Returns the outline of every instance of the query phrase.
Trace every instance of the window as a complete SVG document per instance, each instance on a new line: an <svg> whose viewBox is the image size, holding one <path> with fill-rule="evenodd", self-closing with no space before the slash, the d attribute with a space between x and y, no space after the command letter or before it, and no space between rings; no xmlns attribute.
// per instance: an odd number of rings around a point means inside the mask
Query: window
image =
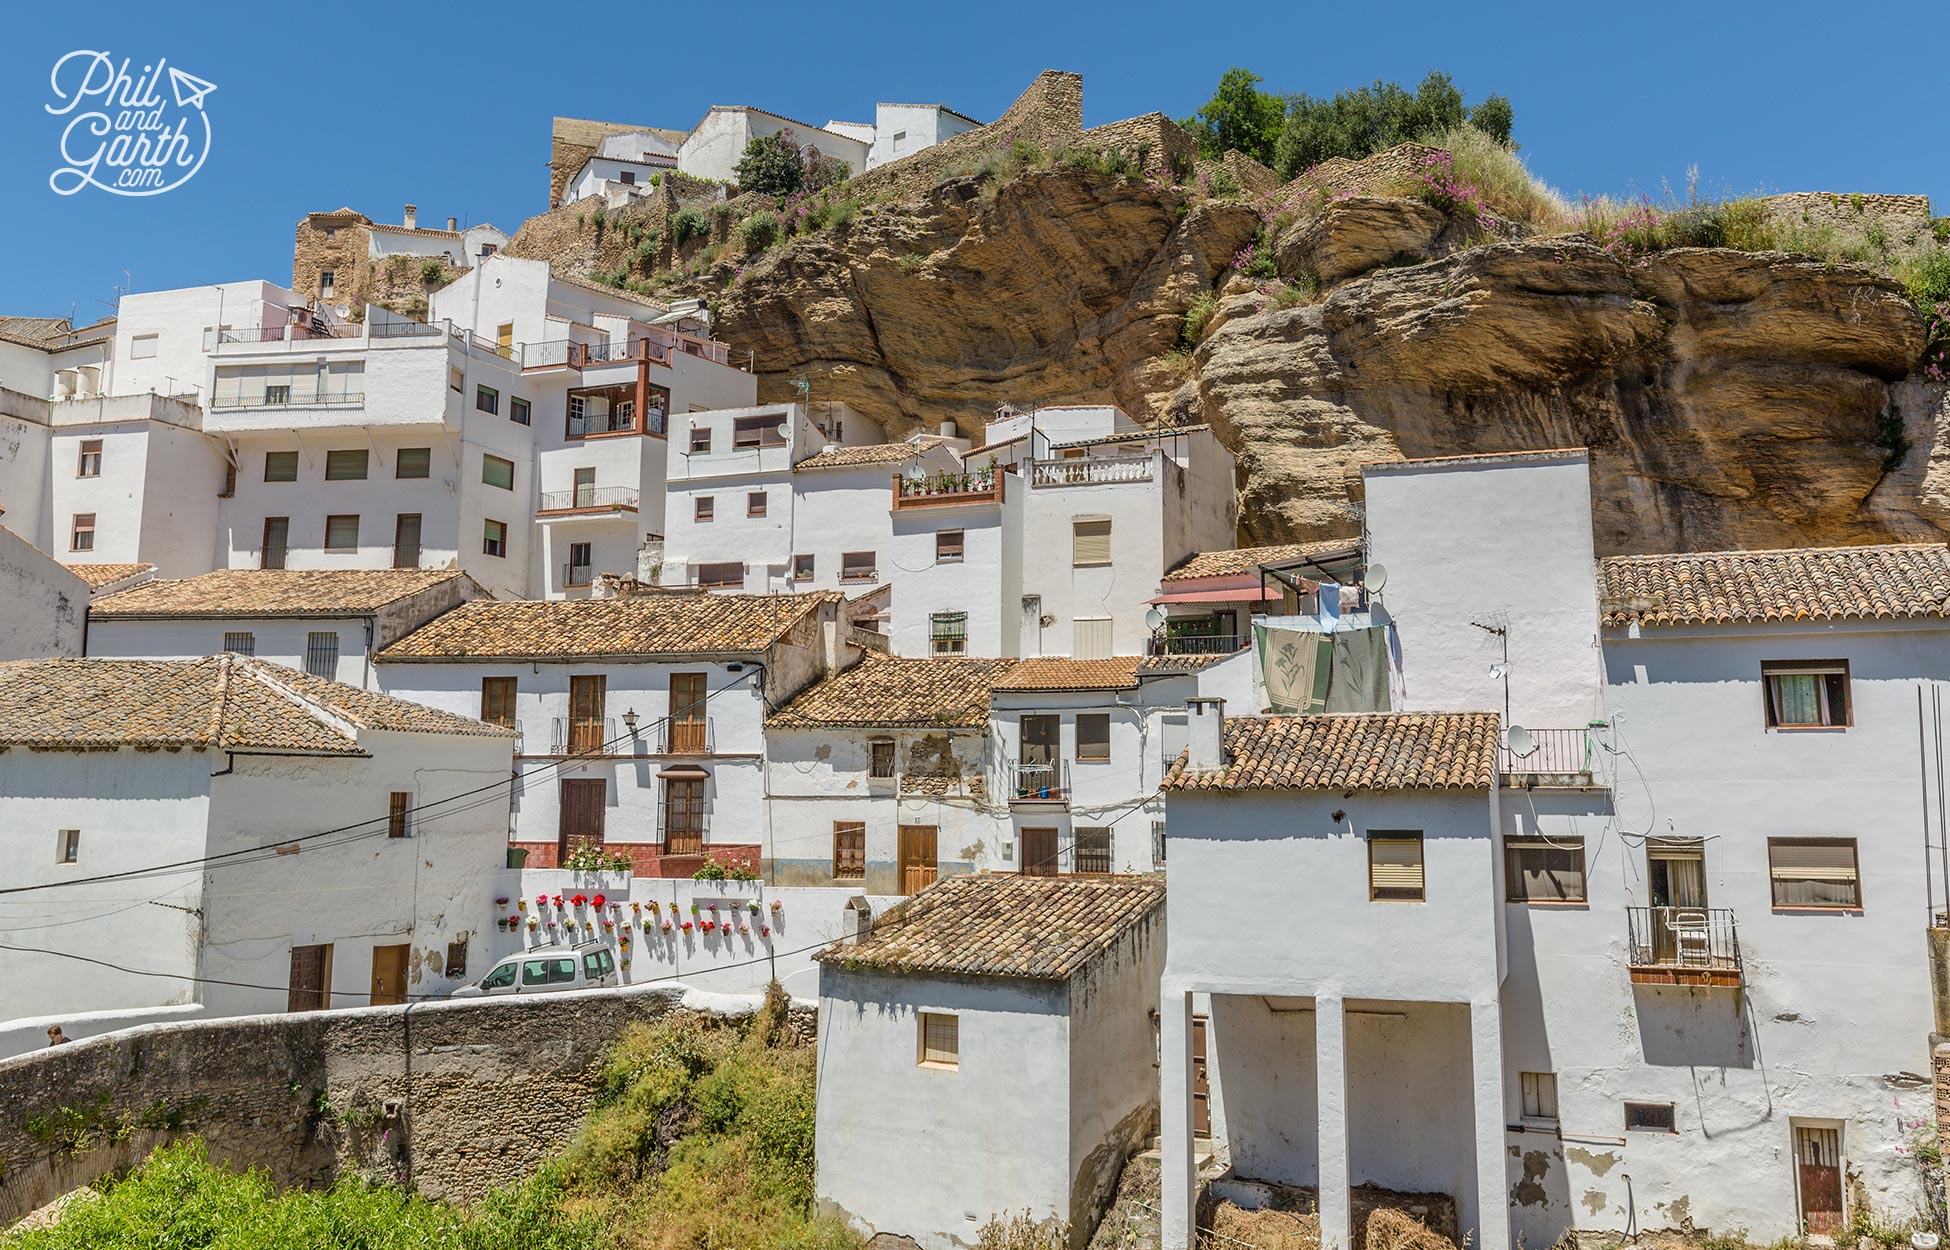
<svg viewBox="0 0 1950 1250"><path fill-rule="evenodd" d="M237 465L234 459L226 458L224 466L224 479L222 487L219 493L219 498L234 498L237 482Z"/></svg>
<svg viewBox="0 0 1950 1250"><path fill-rule="evenodd" d="M479 719L487 723L512 729L517 727L516 710L517 678L510 676L482 678L481 710Z"/></svg>
<svg viewBox="0 0 1950 1250"><path fill-rule="evenodd" d="M841 580L873 580L876 576L877 557L875 552L850 552L842 554Z"/></svg>
<svg viewBox="0 0 1950 1250"><path fill-rule="evenodd" d="M526 425L532 424L532 409L530 400L522 398L510 398L510 419L515 423Z"/></svg>
<svg viewBox="0 0 1950 1250"><path fill-rule="evenodd" d="M457 393L464 392L464 371L458 367L450 367L449 385L451 390Z"/></svg>
<svg viewBox="0 0 1950 1250"><path fill-rule="evenodd" d="M1860 910L1861 902L1856 840L1852 839L1772 838L1768 842L1773 907L1781 908L1814 908Z"/></svg>
<svg viewBox="0 0 1950 1250"><path fill-rule="evenodd" d="M1676 1123L1674 1103L1655 1103L1626 1101L1624 1105L1625 1129L1629 1131L1641 1131L1676 1132Z"/></svg>
<svg viewBox="0 0 1950 1250"><path fill-rule="evenodd" d="M767 516L767 494L763 491L748 492L747 509L747 516L753 518L759 518Z"/></svg>
<svg viewBox="0 0 1950 1250"><path fill-rule="evenodd" d="M689 449L692 454L707 454L711 451L712 443L712 430L706 426L692 425L690 432L690 445Z"/></svg>
<svg viewBox="0 0 1950 1250"><path fill-rule="evenodd" d="M1827 661L1765 662L1761 666L1766 698L1766 723L1769 728L1790 728L1841 727L1851 724L1848 665L1846 660Z"/></svg>
<svg viewBox="0 0 1950 1250"><path fill-rule="evenodd" d="M135 359L154 358L158 353L159 334L152 334L136 335L131 338L130 345L130 358Z"/></svg>
<svg viewBox="0 0 1950 1250"><path fill-rule="evenodd" d="M325 530L325 550L329 552L356 552L359 546L359 514L336 514L327 516Z"/></svg>
<svg viewBox="0 0 1950 1250"><path fill-rule="evenodd" d="M1582 837L1560 837L1551 839L1507 839L1505 843L1506 895L1508 902L1586 902L1584 845Z"/></svg>
<svg viewBox="0 0 1950 1250"><path fill-rule="evenodd" d="M714 520L715 501L713 497L707 496L699 496L694 501L694 522L699 523L708 523Z"/></svg>
<svg viewBox="0 0 1950 1250"><path fill-rule="evenodd" d="M1112 833L1108 827L1080 827L1075 830L1074 871L1080 874L1109 874L1112 870Z"/></svg>
<svg viewBox="0 0 1950 1250"><path fill-rule="evenodd" d="M892 779L896 772L896 753L894 740L889 739L875 739L870 742L870 762L869 774L872 779Z"/></svg>
<svg viewBox="0 0 1950 1250"><path fill-rule="evenodd" d="M331 298L335 290L335 271L330 269L322 269L319 276L319 294L324 298Z"/></svg>
<svg viewBox="0 0 1950 1250"><path fill-rule="evenodd" d="M953 1069L958 1067L958 1017L952 1014L923 1012L919 1014L918 1065L923 1066Z"/></svg>
<svg viewBox="0 0 1950 1250"><path fill-rule="evenodd" d="M1167 849L1166 822L1162 820L1153 820L1151 824L1151 834L1152 856L1154 867L1161 868L1165 866Z"/></svg>
<svg viewBox="0 0 1950 1250"><path fill-rule="evenodd" d="M512 357L514 340L514 323L501 323L497 326L496 335L496 353L505 359Z"/></svg>
<svg viewBox="0 0 1950 1250"><path fill-rule="evenodd" d="M396 479L425 479L430 477L430 468L431 448L403 448L398 451L396 458Z"/></svg>
<svg viewBox="0 0 1950 1250"><path fill-rule="evenodd" d="M590 586L592 576L593 546L592 542L574 542L569 545L569 557L564 578L564 586Z"/></svg>
<svg viewBox="0 0 1950 1250"><path fill-rule="evenodd" d="M484 521L484 530L483 551L486 556L505 557L507 553L508 529L506 523L492 519Z"/></svg>
<svg viewBox="0 0 1950 1250"><path fill-rule="evenodd" d="M71 537L71 550L78 552L93 551L95 547L96 514L86 513L73 515Z"/></svg>
<svg viewBox="0 0 1950 1250"><path fill-rule="evenodd" d="M964 557L964 531L959 529L937 531L936 536L936 563L961 562Z"/></svg>
<svg viewBox="0 0 1950 1250"><path fill-rule="evenodd" d="M1381 832L1368 835L1370 891L1372 901L1424 901L1423 839L1420 832Z"/></svg>
<svg viewBox="0 0 1950 1250"><path fill-rule="evenodd" d="M1110 718L1108 714L1079 714L1076 718L1076 758L1081 761L1108 761L1110 757Z"/></svg>
<svg viewBox="0 0 1950 1250"><path fill-rule="evenodd" d="M285 552L291 548L291 517L264 517L263 522L263 544L257 553L257 566L266 569L280 569L285 566Z"/></svg>
<svg viewBox="0 0 1950 1250"><path fill-rule="evenodd" d="M336 680L339 654L339 638L336 632L308 632L305 665L305 671L311 675L326 680Z"/></svg>
<svg viewBox="0 0 1950 1250"><path fill-rule="evenodd" d="M571 956L524 961L522 965L522 985L573 984L575 980L575 958Z"/></svg>
<svg viewBox="0 0 1950 1250"><path fill-rule="evenodd" d="M786 414L779 413L734 419L733 432L733 446L738 449L785 446L786 438L780 431L786 420Z"/></svg>
<svg viewBox="0 0 1950 1250"><path fill-rule="evenodd" d="M903 149L907 136L907 132L903 131L898 131L893 133L892 144L892 149L897 152Z"/></svg>
<svg viewBox="0 0 1950 1250"><path fill-rule="evenodd" d="M483 455L481 482L487 485L511 491L514 485L514 466L513 461L491 455Z"/></svg>
<svg viewBox="0 0 1950 1250"><path fill-rule="evenodd" d="M449 943L443 973L450 978L459 978L466 975L467 967L468 939L463 937Z"/></svg>
<svg viewBox="0 0 1950 1250"><path fill-rule="evenodd" d="M635 175L634 171L626 171L619 171L619 180L625 185L635 185Z"/></svg>
<svg viewBox="0 0 1950 1250"><path fill-rule="evenodd" d="M931 640L931 653L935 656L960 656L966 654L967 636L966 624L967 616L966 612L934 613L930 618Z"/></svg>
<svg viewBox="0 0 1950 1250"><path fill-rule="evenodd" d="M265 456L264 482L296 482L297 476L299 452L293 451L268 451Z"/></svg>
<svg viewBox="0 0 1950 1250"><path fill-rule="evenodd" d="M499 408L499 395L497 390L483 385L477 385L475 406L478 411L489 414L498 414Z"/></svg>
<svg viewBox="0 0 1950 1250"><path fill-rule="evenodd" d="M698 587L710 589L742 589L744 582L744 565L737 562L702 563L696 566L696 583Z"/></svg>
<svg viewBox="0 0 1950 1250"><path fill-rule="evenodd" d="M813 579L815 575L815 557L811 554L797 554L793 557L792 572L792 580L799 581L808 581Z"/></svg>
<svg viewBox="0 0 1950 1250"><path fill-rule="evenodd" d="M248 657L254 655L254 635L249 632L226 632L223 636L223 648L225 652Z"/></svg>
<svg viewBox="0 0 1950 1250"><path fill-rule="evenodd" d="M1113 621L1108 617L1075 618L1072 623L1073 637L1072 654L1075 659L1103 659L1112 657L1113 645Z"/></svg>
<svg viewBox="0 0 1950 1250"><path fill-rule="evenodd" d="M103 450L103 440L84 440L80 445L77 472L78 477L87 478L100 476Z"/></svg>
<svg viewBox="0 0 1950 1250"><path fill-rule="evenodd" d="M408 837L410 832L411 792L390 792L387 832L388 838L399 839Z"/></svg>
<svg viewBox="0 0 1950 1250"><path fill-rule="evenodd" d="M269 405L285 405L291 403L291 386L287 383L266 383L264 390L264 404Z"/></svg>
<svg viewBox="0 0 1950 1250"><path fill-rule="evenodd" d="M78 864L80 830L60 830L57 836L57 853L56 862L60 864Z"/></svg>
<svg viewBox="0 0 1950 1250"><path fill-rule="evenodd" d="M1520 1079L1523 1118L1554 1121L1558 1119L1556 1082L1554 1073L1521 1072Z"/></svg>
<svg viewBox="0 0 1950 1250"><path fill-rule="evenodd" d="M364 480L368 477L369 451L363 448L328 451L325 474L325 481Z"/></svg>
<svg viewBox="0 0 1950 1250"><path fill-rule="evenodd" d="M1104 565L1111 563L1111 521L1107 519L1077 520L1073 522L1073 566L1078 567Z"/></svg>
<svg viewBox="0 0 1950 1250"><path fill-rule="evenodd" d="M569 726L568 751L576 754L601 752L607 739L606 676L598 675L571 675L569 682Z"/></svg>
<svg viewBox="0 0 1950 1250"><path fill-rule="evenodd" d="M517 973L521 966L519 963L510 962L496 967L478 984L484 989L505 988L514 984Z"/></svg>
<svg viewBox="0 0 1950 1250"><path fill-rule="evenodd" d="M837 879L865 879L865 824L858 822L834 822L833 876Z"/></svg>

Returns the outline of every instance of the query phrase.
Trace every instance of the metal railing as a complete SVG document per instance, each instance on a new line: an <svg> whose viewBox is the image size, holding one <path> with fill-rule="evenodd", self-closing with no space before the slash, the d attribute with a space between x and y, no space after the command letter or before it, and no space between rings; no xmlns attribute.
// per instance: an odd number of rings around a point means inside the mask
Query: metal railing
<svg viewBox="0 0 1950 1250"><path fill-rule="evenodd" d="M619 742L615 719L611 718L589 721L558 717L552 719L550 755L611 754L623 752L626 744Z"/></svg>
<svg viewBox="0 0 1950 1250"><path fill-rule="evenodd" d="M571 344L569 363L573 368L596 364L646 361L668 365L670 361L670 350L668 346L646 337L636 337L623 342L608 341L590 344Z"/></svg>
<svg viewBox="0 0 1950 1250"><path fill-rule="evenodd" d="M1629 966L1636 969L1702 973L1740 974L1742 965L1735 915L1731 908L1627 907L1630 954Z"/></svg>
<svg viewBox="0 0 1950 1250"><path fill-rule="evenodd" d="M716 753L713 719L708 716L699 720L668 720L663 723L659 740L659 753L669 755L707 755Z"/></svg>
<svg viewBox="0 0 1950 1250"><path fill-rule="evenodd" d="M1154 633L1150 641L1150 653L1154 655L1194 655L1229 654L1241 650L1246 645L1244 636L1233 633L1201 632L1162 630Z"/></svg>
<svg viewBox="0 0 1950 1250"><path fill-rule="evenodd" d="M561 584L565 587L588 587L592 581L592 565L570 563L564 565Z"/></svg>
<svg viewBox="0 0 1950 1250"><path fill-rule="evenodd" d="M211 409L304 406L322 406L364 403L363 391L337 390L289 387L280 394L236 395L232 396L214 395L210 403Z"/></svg>
<svg viewBox="0 0 1950 1250"><path fill-rule="evenodd" d="M1016 761L1010 768L1012 798L1022 801L1066 801L1069 795L1068 761Z"/></svg>
<svg viewBox="0 0 1950 1250"><path fill-rule="evenodd" d="M688 813L674 825L665 806L661 803L657 805L656 840L664 845L666 855L703 853L710 840L711 817L709 812Z"/></svg>
<svg viewBox="0 0 1950 1250"><path fill-rule="evenodd" d="M1520 755L1505 746L1500 751L1500 771L1507 776L1568 775L1589 775L1592 771L1593 747L1589 728L1569 729L1531 729L1532 748Z"/></svg>
<svg viewBox="0 0 1950 1250"><path fill-rule="evenodd" d="M634 415L627 416L613 413L598 415L572 414L567 418L566 430L568 437L577 438L595 434L635 432L639 427ZM642 428L645 432L661 434L666 431L666 414L661 410L653 409L646 413Z"/></svg>
<svg viewBox="0 0 1950 1250"><path fill-rule="evenodd" d="M584 509L635 510L638 506L638 492L631 488L616 486L579 486L570 490L542 492L539 512L570 511Z"/></svg>
<svg viewBox="0 0 1950 1250"><path fill-rule="evenodd" d="M440 327L404 318L395 320L365 322L366 335L370 338L389 338L437 336L443 332Z"/></svg>
<svg viewBox="0 0 1950 1250"><path fill-rule="evenodd" d="M1032 483L1036 486L1125 483L1151 481L1154 475L1154 455L1132 455L1031 460Z"/></svg>
<svg viewBox="0 0 1950 1250"><path fill-rule="evenodd" d="M990 469L972 473L925 476L893 475L893 503L895 509L986 503L1000 501L1004 494L1004 475Z"/></svg>

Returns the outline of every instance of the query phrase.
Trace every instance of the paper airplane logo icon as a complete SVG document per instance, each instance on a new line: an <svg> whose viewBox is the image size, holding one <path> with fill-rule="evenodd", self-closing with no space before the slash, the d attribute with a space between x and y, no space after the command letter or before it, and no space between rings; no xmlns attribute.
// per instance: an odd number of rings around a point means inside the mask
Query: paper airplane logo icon
<svg viewBox="0 0 1950 1250"><path fill-rule="evenodd" d="M168 70L177 105L183 108L202 108L204 96L217 89L216 85L172 66Z"/></svg>

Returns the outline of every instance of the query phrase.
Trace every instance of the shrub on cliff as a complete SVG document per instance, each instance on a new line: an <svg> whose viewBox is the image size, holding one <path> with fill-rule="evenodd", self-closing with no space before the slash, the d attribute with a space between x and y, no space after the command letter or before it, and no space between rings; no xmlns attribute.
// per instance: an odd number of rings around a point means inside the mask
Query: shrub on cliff
<svg viewBox="0 0 1950 1250"><path fill-rule="evenodd" d="M1260 76L1235 66L1224 73L1212 98L1193 115L1179 123L1198 140L1201 156L1216 160L1232 149L1270 166L1286 112L1286 103L1277 95L1259 90Z"/></svg>
<svg viewBox="0 0 1950 1250"><path fill-rule="evenodd" d="M1397 83L1380 81L1323 99L1299 93L1290 97L1276 147L1274 165L1284 179L1331 157L1358 159L1404 142L1429 140L1469 123L1499 145L1510 145L1514 114L1506 97L1491 94L1471 110L1447 73L1433 71L1411 92Z"/></svg>

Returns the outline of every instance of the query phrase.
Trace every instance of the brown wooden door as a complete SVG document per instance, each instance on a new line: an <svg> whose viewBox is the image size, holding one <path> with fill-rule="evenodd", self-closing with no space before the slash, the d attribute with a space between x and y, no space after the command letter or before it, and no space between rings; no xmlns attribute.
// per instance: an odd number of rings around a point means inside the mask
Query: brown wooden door
<svg viewBox="0 0 1950 1250"><path fill-rule="evenodd" d="M1807 1235L1834 1235L1843 1228L1843 1195L1841 1162L1839 1149L1840 1129L1797 1127L1794 1131L1798 1183L1803 1229Z"/></svg>
<svg viewBox="0 0 1950 1250"><path fill-rule="evenodd" d="M406 981L409 947L405 944L391 945L373 947L370 1005L400 1005L406 1001Z"/></svg>
<svg viewBox="0 0 1950 1250"><path fill-rule="evenodd" d="M294 945L291 950L287 1011L295 1012L325 1009L329 1006L331 950L330 944Z"/></svg>
<svg viewBox="0 0 1950 1250"><path fill-rule="evenodd" d="M1192 1089L1193 1109L1192 1118L1194 1136L1211 1136L1210 1098L1207 1051L1208 1023L1207 1017L1195 1016L1192 1025L1192 1048L1193 1078Z"/></svg>
<svg viewBox="0 0 1950 1250"><path fill-rule="evenodd" d="M568 748L571 753L601 752L606 739L605 728L606 677L600 675L571 676L570 683L570 719Z"/></svg>
<svg viewBox="0 0 1950 1250"><path fill-rule="evenodd" d="M1020 870L1022 875L1045 876L1057 876L1059 860L1057 832L1056 828L1023 828L1021 832Z"/></svg>
<svg viewBox="0 0 1950 1250"><path fill-rule="evenodd" d="M912 895L934 883L938 877L937 840L937 826L901 825L899 829L899 864L902 893Z"/></svg>
<svg viewBox="0 0 1950 1250"><path fill-rule="evenodd" d="M396 514L396 531L393 567L407 569L418 567L421 555L422 514Z"/></svg>
<svg viewBox="0 0 1950 1250"><path fill-rule="evenodd" d="M669 695L669 754L703 754L707 752L705 675L701 673L675 673L670 676Z"/></svg>
<svg viewBox="0 0 1950 1250"><path fill-rule="evenodd" d="M664 847L666 855L697 854L702 852L705 830L704 806L705 800L705 784L702 780L669 778L665 780L664 805Z"/></svg>
<svg viewBox="0 0 1950 1250"><path fill-rule="evenodd" d="M603 844L606 797L606 781L598 779L564 779L559 782L558 847L558 864L578 846Z"/></svg>

